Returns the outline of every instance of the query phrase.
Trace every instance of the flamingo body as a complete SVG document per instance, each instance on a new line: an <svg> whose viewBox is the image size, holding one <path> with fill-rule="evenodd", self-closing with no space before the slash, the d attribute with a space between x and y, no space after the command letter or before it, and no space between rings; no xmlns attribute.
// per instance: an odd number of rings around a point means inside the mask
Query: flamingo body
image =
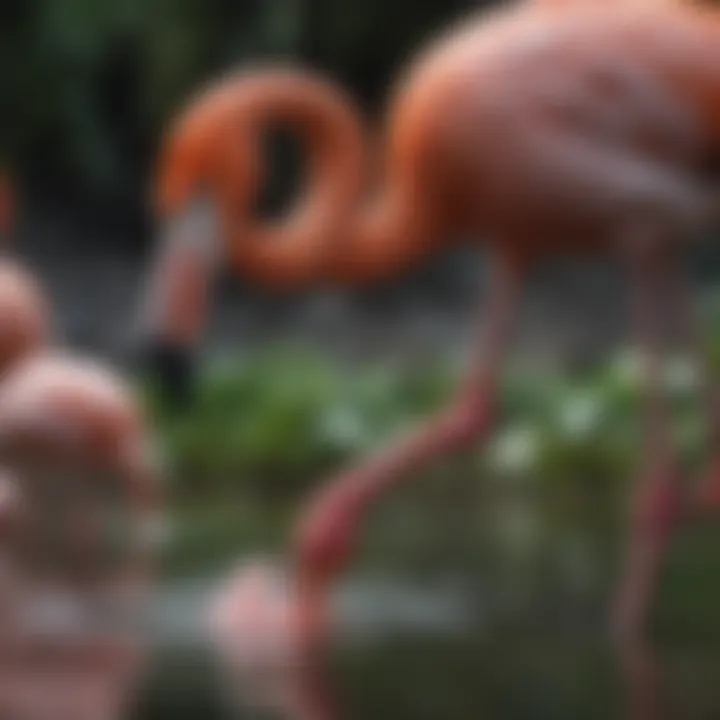
<svg viewBox="0 0 720 720"><path fill-rule="evenodd" d="M396 275L443 245L466 235L488 250L495 261L485 339L477 349L464 384L448 408L419 429L322 485L302 514L292 544L297 579L288 598L299 633L291 639L311 661L321 656L328 629L327 586L346 564L356 546L363 516L393 485L446 455L486 441L492 428L499 380L525 275L532 263L553 253L617 254L631 270L638 301L638 331L647 352L647 441L632 520L626 571L614 612L615 635L632 639L644 628L667 545L686 507L670 436L659 367L664 302L667 298L668 246L713 221L711 204L720 139L720 13L693 4L676 1L585 2L566 0L536 0L469 18L435 39L399 79L388 110L380 172L373 163L356 110L338 87L307 72L269 69L230 76L203 92L171 128L160 164L157 206L163 219L181 215L199 198L210 197L218 210L231 263L246 276L277 287L371 281ZM263 163L259 151L261 134L276 123L296 130L306 145L308 161L307 191L280 222L264 224L253 217L253 204L261 186ZM299 717L317 720L332 717L308 662L300 669ZM241 601L258 580L251 575L226 593L229 608L236 592L242 619L274 646L277 628ZM163 267L193 270L193 258L181 248L168 247ZM200 307L199 283L184 283ZM196 276L207 280L209 269L196 263Z"/></svg>

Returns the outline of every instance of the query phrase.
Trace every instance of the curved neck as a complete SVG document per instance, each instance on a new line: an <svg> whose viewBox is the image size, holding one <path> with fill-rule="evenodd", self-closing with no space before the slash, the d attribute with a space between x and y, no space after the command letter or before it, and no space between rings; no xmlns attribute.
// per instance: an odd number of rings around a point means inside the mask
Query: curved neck
<svg viewBox="0 0 720 720"><path fill-rule="evenodd" d="M359 209L350 222L345 235L338 244L328 267L329 280L347 283L360 283L386 279L405 271L429 251L436 237L438 220L430 215L427 201L413 184L401 184L389 178L378 197Z"/></svg>
<svg viewBox="0 0 720 720"><path fill-rule="evenodd" d="M349 99L334 85L305 73L269 71L229 78L206 93L174 127L161 166L159 190L162 214L185 207L203 185L217 201L230 264L245 275L272 287L305 286L324 281L352 282L372 280L397 273L423 254L437 233L438 221L430 206L438 207L434 177L422 189L419 174L420 157L393 125L387 174L375 201L363 204L362 191L365 184L368 153L358 113ZM308 181L301 199L282 222L266 225L252 217L252 201L260 189L263 165L259 139L264 128L279 123L294 131L307 149ZM197 258L197 251L182 246L164 251L164 273L185 278L163 281L178 288L176 301L170 298L170 289L163 293L166 301L150 303L155 322L176 338L195 337L201 324L207 281L215 266Z"/></svg>
<svg viewBox="0 0 720 720"><path fill-rule="evenodd" d="M385 133L385 139L377 153L364 152L375 162L369 163L371 172L360 184L365 193L358 192L353 212L348 215L340 236L331 245L331 254L327 263L325 276L329 281L344 284L361 284L387 279L406 271L430 251L441 239L441 232L446 229L448 215L447 196L443 194L439 174L432 172L422 144L408 141L406 128L397 112L392 112Z"/></svg>

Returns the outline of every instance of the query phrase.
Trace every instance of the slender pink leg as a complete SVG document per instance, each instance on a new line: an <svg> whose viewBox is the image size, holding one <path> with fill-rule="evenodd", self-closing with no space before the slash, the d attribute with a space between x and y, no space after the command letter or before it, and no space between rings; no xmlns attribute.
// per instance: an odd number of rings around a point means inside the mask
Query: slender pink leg
<svg viewBox="0 0 720 720"><path fill-rule="evenodd" d="M701 478L694 501L694 509L700 514L711 513L715 515L720 513L720 458L717 454L717 448L720 441L720 418L716 417L719 414L715 411L711 416L710 423L710 442L713 449L713 456Z"/></svg>
<svg viewBox="0 0 720 720"><path fill-rule="evenodd" d="M442 456L485 438L491 428L500 372L517 304L522 275L517 265L506 262L499 265L492 278L491 305L487 335L482 348L478 350L472 369L450 408L403 441L393 445L356 467L349 469L323 486L302 516L295 542L298 602L298 630L303 657L311 659L318 656L325 632L324 594L327 584L347 563L356 541L364 515L394 484ZM328 702L317 675L304 678L305 699L298 714L311 720L329 717Z"/></svg>
<svg viewBox="0 0 720 720"><path fill-rule="evenodd" d="M701 391L706 403L707 443L710 454L710 460L701 475L699 484L694 495L691 509L700 514L709 513L716 515L720 513L720 390L707 353L702 347L702 338L700 330L694 324L693 343L698 350L702 372L702 386Z"/></svg>
<svg viewBox="0 0 720 720"><path fill-rule="evenodd" d="M693 349L699 381L699 392L706 420L707 429L706 444L709 449L710 458L700 475L698 486L688 490L685 521L690 522L699 515L720 513L720 390L707 349L704 345L703 330L698 320L687 286L675 282L668 296L671 304L679 311L680 330L684 341Z"/></svg>
<svg viewBox="0 0 720 720"><path fill-rule="evenodd" d="M669 259L662 249L647 244L631 253L636 299L638 331L645 356L646 411L643 465L637 486L632 516L625 570L614 610L613 627L617 640L624 644L635 641L644 628L668 543L681 518L684 500L678 473L676 453L672 443L663 383L661 342L663 335L665 276L669 269Z"/></svg>
<svg viewBox="0 0 720 720"><path fill-rule="evenodd" d="M720 388L714 373L709 353L704 345L703 331L693 307L692 299L686 286L676 286L673 290L671 297L680 312L680 320L683 339L692 347L699 379L699 392L706 419L707 433L706 442L711 458L701 474L698 486L689 493L687 506L688 520L692 520L694 516L708 512L714 514L720 513Z"/></svg>

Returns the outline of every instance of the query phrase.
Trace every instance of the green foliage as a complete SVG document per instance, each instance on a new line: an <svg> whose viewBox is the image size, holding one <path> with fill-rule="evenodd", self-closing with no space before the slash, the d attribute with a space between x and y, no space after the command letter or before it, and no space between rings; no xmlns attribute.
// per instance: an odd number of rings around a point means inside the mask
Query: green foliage
<svg viewBox="0 0 720 720"><path fill-rule="evenodd" d="M367 516L353 571L378 577L476 580L482 584L487 613L493 622L517 627L518 619L546 633L606 611L607 591L617 574L624 543L627 500L642 451L642 374L638 356L624 351L595 369L582 372L509 372L504 381L498 428L488 445L442 463L422 477L400 486ZM149 396L176 480L172 490L174 530L164 569L173 577L217 572L248 553L285 552L305 496L330 472L356 462L446 404L455 384L455 373L441 363L415 367L382 365L352 368L295 348L278 347L206 367L196 409L184 417L172 417ZM716 527L692 523L674 547L656 612L663 634L688 633L704 638L720 592L714 560L720 540ZM701 388L687 358L676 357L666 364L666 389L688 482L693 481L700 461L707 458Z"/></svg>
<svg viewBox="0 0 720 720"><path fill-rule="evenodd" d="M311 63L341 81L364 99L384 97L387 83L407 54L429 33L477 3L459 0L439 5L429 0L396 0L390 3L379 0L245 0L241 3L222 0L9 0L0 29L0 60L4 69L2 93L7 103L0 143L0 158L9 156L17 172L81 184L86 193L139 197L145 187L152 157L165 124L201 85L236 66L259 60L282 57Z"/></svg>
<svg viewBox="0 0 720 720"><path fill-rule="evenodd" d="M201 381L196 407L185 416L172 417L153 401L167 455L177 477L177 492L195 496L227 491L290 498L314 485L326 473L386 443L442 406L449 399L455 375L441 364L412 367L381 365L357 370L296 349L276 347L236 361L226 360L207 369ZM510 374L503 385L499 426L488 448L468 460L496 482L527 483L531 478L542 479L544 485L566 487L568 483L622 483L631 472L640 452L641 376L638 357L624 352L603 367L585 374ZM703 421L696 400L697 381L693 366L683 358L674 358L667 366L668 397L674 412L676 436L686 462L692 466L703 448Z"/></svg>
<svg viewBox="0 0 720 720"><path fill-rule="evenodd" d="M42 167L112 192L132 180L128 158L139 160L135 153L147 150L142 141L154 141L164 123L189 92L220 64L233 63L247 49L254 18L238 4L211 2L200 3L183 0L155 0L147 3L134 0L110 0L99 3L82 0L29 0L16 9L10 22L1 29L4 67L13 69L8 76L12 112L6 119L5 153L11 156L20 168L42 161ZM227 48L234 47L236 54L228 58Z"/></svg>
<svg viewBox="0 0 720 720"><path fill-rule="evenodd" d="M201 382L196 405L188 415L173 418L157 403L151 387L147 395L160 421L166 453L181 485L180 491L208 493L231 485L244 490L288 493L306 487L310 480L386 439L413 416L430 412L444 397L447 378L436 369L407 373L383 367L356 373L297 350L277 348L236 362L227 361L208 369Z"/></svg>

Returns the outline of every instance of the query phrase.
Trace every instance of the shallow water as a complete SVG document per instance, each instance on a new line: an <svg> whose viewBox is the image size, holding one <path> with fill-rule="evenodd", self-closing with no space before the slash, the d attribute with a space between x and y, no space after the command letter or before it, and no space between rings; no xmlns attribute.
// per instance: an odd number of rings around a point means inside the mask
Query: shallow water
<svg viewBox="0 0 720 720"><path fill-rule="evenodd" d="M340 587L334 597L334 613L340 617L344 628L355 638L368 638L382 637L395 632L425 633L430 635L459 636L479 621L477 608L469 594L451 586L422 587L369 580L351 580ZM161 646L194 648L203 642L202 614L217 581L210 579L198 579L167 584L157 595L149 613L147 627L154 644Z"/></svg>
<svg viewBox="0 0 720 720"><path fill-rule="evenodd" d="M408 636L389 640L370 650L337 660L331 680L341 708L338 717L409 720L499 718L510 720L560 720L626 718L633 720L709 720L720 717L720 653L716 648L666 649L654 658L661 674L654 686L636 677L634 687L628 687L619 662L602 643L571 639L527 638L514 642L503 641L487 642L468 636L463 642ZM202 654L167 657L149 686L137 720L204 718L257 717L249 713L232 715L224 704L211 660Z"/></svg>
<svg viewBox="0 0 720 720"><path fill-rule="evenodd" d="M515 609L505 615L486 613L481 594L470 596L451 586L417 587L356 579L339 589L334 607L350 632L337 650L330 680L339 700L339 718L385 720L467 720L484 717L512 720L561 720L626 718L633 720L709 720L720 717L720 645L711 633L674 634L659 647L648 650L631 666L612 651L601 629L601 619L590 614L522 616ZM204 646L200 618L211 582L195 581L166 587L150 616L157 653L136 717L140 720L254 718L260 715L231 713L223 698L214 662Z"/></svg>

